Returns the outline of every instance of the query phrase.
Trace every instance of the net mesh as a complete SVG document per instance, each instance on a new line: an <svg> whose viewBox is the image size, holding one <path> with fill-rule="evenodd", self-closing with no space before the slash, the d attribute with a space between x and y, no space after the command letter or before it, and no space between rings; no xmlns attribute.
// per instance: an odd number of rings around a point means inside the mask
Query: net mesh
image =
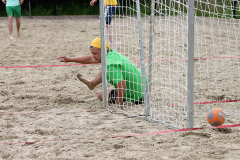
<svg viewBox="0 0 240 160"><path fill-rule="evenodd" d="M165 123L178 128L186 127L187 123L187 104L188 44L188 12L188 3L183 0L176 1L170 0L157 0L152 4L148 1L141 0L139 3L140 7L141 21L141 32L143 38L139 40L139 29L137 15L137 1L120 0L117 8L118 8L109 26L112 30L112 37L116 46L116 50L131 61L135 66L141 70L139 41L143 41L143 49L146 75L152 78L148 84L151 88L149 105L150 109L150 115L148 119ZM194 113L196 125L201 125L197 123L197 117L205 117L207 112L212 108L220 108L227 114L239 113L239 102L238 88L240 87L239 64L239 11L239 4L234 1L228 0L197 0L195 3L194 55ZM130 102L125 102L120 105L107 105L110 111L120 112L128 115L135 116L144 115L144 106L135 104ZM153 35L153 46L152 53L149 53L149 40L151 35ZM154 22L150 24L151 12L151 8L154 8ZM150 33L150 25L154 25L154 32ZM149 56L152 56L152 62L148 61ZM113 85L108 88L114 89ZM152 70L147 69L151 66Z"/></svg>

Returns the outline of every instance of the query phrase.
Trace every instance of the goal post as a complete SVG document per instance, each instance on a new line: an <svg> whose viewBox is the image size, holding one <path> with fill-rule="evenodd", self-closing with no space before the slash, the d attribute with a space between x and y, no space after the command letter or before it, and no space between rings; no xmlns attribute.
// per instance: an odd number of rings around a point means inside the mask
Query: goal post
<svg viewBox="0 0 240 160"><path fill-rule="evenodd" d="M148 77L147 94L147 105L149 109L150 107L150 96L152 84L152 56L153 48L154 28L154 18L155 14L156 4L155 0L151 0L151 7L150 24L150 30L149 43L149 47L148 64Z"/></svg>
<svg viewBox="0 0 240 160"><path fill-rule="evenodd" d="M106 77L106 71L107 67L106 56L106 47L101 47L101 63L102 79L102 90L103 108L105 109L107 108L108 98L108 91ZM100 26L101 42L101 46L106 46L105 33L105 25L106 23L104 11L105 2L103 0L99 0L100 14Z"/></svg>
<svg viewBox="0 0 240 160"><path fill-rule="evenodd" d="M144 104L145 116L149 116L150 114L150 108L148 104L146 83L145 68L144 59L145 61L144 56L143 46L142 29L141 18L140 7L139 0L136 0L137 14L138 25L139 39L140 56L141 69L142 77L142 83L144 99Z"/></svg>
<svg viewBox="0 0 240 160"><path fill-rule="evenodd" d="M227 114L235 114L240 112L240 97L236 88L240 88L240 76L239 72L240 66L240 49L239 51L240 41L240 12L239 3L235 3L231 0L198 0L194 1L176 0L118 0L119 4L112 20L110 27L119 53L130 60L138 69L148 77L146 87L141 79L141 87L146 88L144 96L145 103L138 105L128 101L118 105L107 104L107 109L113 112L119 112L130 116L143 117L148 120L168 125L177 128L190 128L198 126L202 126L207 123L205 117L207 112L212 108L216 107L220 108ZM108 88L114 88L113 86L108 84ZM123 74L129 74L127 71Z"/></svg>
<svg viewBox="0 0 240 160"><path fill-rule="evenodd" d="M195 1L190 1L192 0L188 1L188 79L187 77L188 81L187 84L188 88L187 92L188 96L187 103L188 103L187 114L187 128L193 128L194 124L193 117L194 119L194 5Z"/></svg>

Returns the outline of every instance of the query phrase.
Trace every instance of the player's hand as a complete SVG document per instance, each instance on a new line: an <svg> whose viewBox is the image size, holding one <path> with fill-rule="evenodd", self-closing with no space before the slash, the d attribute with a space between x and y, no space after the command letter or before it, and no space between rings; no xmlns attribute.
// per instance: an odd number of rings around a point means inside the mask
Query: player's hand
<svg viewBox="0 0 240 160"><path fill-rule="evenodd" d="M6 4L6 0L2 0L3 3Z"/></svg>
<svg viewBox="0 0 240 160"><path fill-rule="evenodd" d="M61 56L56 58L57 60L60 59L60 62L67 62L65 63L70 62L71 59L65 56Z"/></svg>
<svg viewBox="0 0 240 160"><path fill-rule="evenodd" d="M91 6L94 6L95 0L92 0L90 3Z"/></svg>

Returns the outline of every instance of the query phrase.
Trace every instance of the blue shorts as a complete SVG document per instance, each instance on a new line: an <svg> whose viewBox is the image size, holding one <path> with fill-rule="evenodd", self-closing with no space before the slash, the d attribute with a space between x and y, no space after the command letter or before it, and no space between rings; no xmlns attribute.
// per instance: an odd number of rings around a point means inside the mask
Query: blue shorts
<svg viewBox="0 0 240 160"><path fill-rule="evenodd" d="M110 25L112 18L112 17L115 13L116 9L116 6L107 5L105 8L105 14L106 24ZM99 18L100 20L100 15Z"/></svg>

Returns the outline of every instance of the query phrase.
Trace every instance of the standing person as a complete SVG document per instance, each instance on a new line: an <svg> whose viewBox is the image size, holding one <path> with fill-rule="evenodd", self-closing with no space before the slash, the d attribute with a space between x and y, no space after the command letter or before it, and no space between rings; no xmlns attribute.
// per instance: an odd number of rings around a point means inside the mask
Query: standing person
<svg viewBox="0 0 240 160"><path fill-rule="evenodd" d="M12 33L13 27L12 23L13 17L16 17L17 35L17 37L21 38L20 37L20 34L19 34L21 22L20 23L21 13L21 5L23 4L24 0L2 0L3 3L6 4L6 10L8 17L8 26L10 35L10 39L13 39Z"/></svg>
<svg viewBox="0 0 240 160"><path fill-rule="evenodd" d="M115 104L120 104L125 101L132 102L136 104L140 104L144 103L143 96L142 75L140 70L128 59L113 49L109 49L109 45L106 41L107 57L106 55L107 61L107 69L106 76L108 83L109 83L115 86L115 89L108 91L108 102ZM93 55L89 55L78 57L69 58L65 56L60 56L55 59L60 59L60 62L73 62L85 64L97 63L101 63L101 38L95 38L92 42L90 47L90 51ZM90 90L93 90L97 85L102 83L102 73L101 70L93 80L85 79L82 74L78 74L77 77L80 81L87 85ZM98 98L102 101L102 89L98 93Z"/></svg>
<svg viewBox="0 0 240 160"><path fill-rule="evenodd" d="M113 35L112 30L110 26L112 18L112 16L115 14L117 3L118 5L117 0L105 0L105 11L106 27L105 33L106 35L106 40L109 41L112 47L112 49L117 49ZM98 0L92 0L90 3L91 6L94 6L94 3L98 2L96 1ZM99 28L100 26L100 16L98 22Z"/></svg>

